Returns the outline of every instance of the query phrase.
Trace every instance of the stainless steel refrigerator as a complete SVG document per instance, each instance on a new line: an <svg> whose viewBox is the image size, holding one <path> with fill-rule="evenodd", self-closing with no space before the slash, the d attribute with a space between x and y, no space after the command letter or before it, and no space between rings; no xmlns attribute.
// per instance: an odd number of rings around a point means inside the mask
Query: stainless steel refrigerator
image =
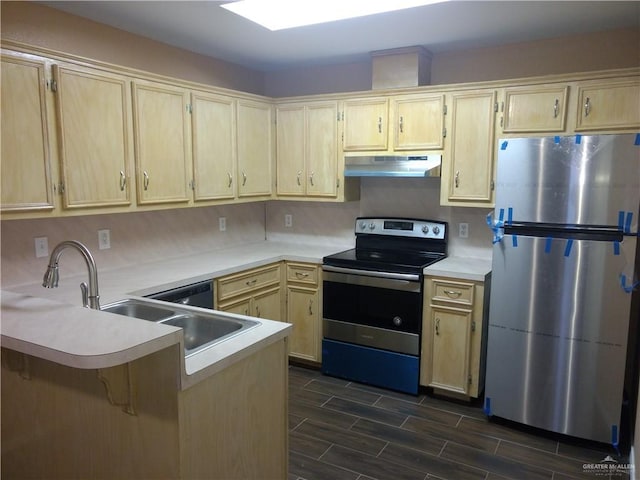
<svg viewBox="0 0 640 480"><path fill-rule="evenodd" d="M487 414L547 430L617 446L620 436L623 395L636 395L637 371L637 346L639 254L637 250L640 201L640 134L505 139L499 143L496 184L496 209L487 219L494 233L485 397L485 410Z"/></svg>

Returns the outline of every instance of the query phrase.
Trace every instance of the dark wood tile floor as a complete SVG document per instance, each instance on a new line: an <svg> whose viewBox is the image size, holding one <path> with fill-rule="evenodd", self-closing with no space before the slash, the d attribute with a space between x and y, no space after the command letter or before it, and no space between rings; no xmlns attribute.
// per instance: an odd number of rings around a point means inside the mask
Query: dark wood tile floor
<svg viewBox="0 0 640 480"><path fill-rule="evenodd" d="M440 399L425 395L415 397L322 375L319 371L291 365L289 381L289 419L290 439L289 480L407 480L411 479L476 480L559 480L582 479L600 480L606 478L584 470L584 463L599 463L609 454L621 463L629 461L598 445L581 446L488 421L479 407ZM630 480L627 475L612 478Z"/></svg>

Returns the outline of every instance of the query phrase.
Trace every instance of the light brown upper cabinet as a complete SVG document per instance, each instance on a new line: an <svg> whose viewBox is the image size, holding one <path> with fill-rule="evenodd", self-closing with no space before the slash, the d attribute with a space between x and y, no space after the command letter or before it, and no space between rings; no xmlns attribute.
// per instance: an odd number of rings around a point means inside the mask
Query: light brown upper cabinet
<svg viewBox="0 0 640 480"><path fill-rule="evenodd" d="M578 98L576 131L593 131L628 130L640 128L640 80L635 77L619 80L584 82L578 86Z"/></svg>
<svg viewBox="0 0 640 480"><path fill-rule="evenodd" d="M345 152L352 151L366 151L387 150L388 142L388 109L389 102L387 98L372 97L368 98L345 100L344 105L343 149Z"/></svg>
<svg viewBox="0 0 640 480"><path fill-rule="evenodd" d="M338 113L337 102L318 102L320 103L281 105L276 109L277 141L277 195L282 196L336 197L338 180Z"/></svg>
<svg viewBox="0 0 640 480"><path fill-rule="evenodd" d="M59 152L63 205L67 209L90 207L130 205L130 161L132 153L131 126L130 82L125 78L116 75L70 66L53 65L54 79L57 85L55 93L58 128Z"/></svg>
<svg viewBox="0 0 640 480"><path fill-rule="evenodd" d="M502 132L506 133L559 132L564 132L566 128L567 104L569 87L565 85L543 85L539 86L506 88L504 92L504 100L501 105L501 120Z"/></svg>
<svg viewBox="0 0 640 480"><path fill-rule="evenodd" d="M189 121L189 92L182 88L158 83L135 80L133 85L136 165L138 204L147 204L188 202L190 198L189 184L191 179L190 168Z"/></svg>
<svg viewBox="0 0 640 480"><path fill-rule="evenodd" d="M235 100L231 98L202 92L193 92L191 96L192 106L192 141L194 184L194 201L233 199L235 196L237 179L236 168L236 137Z"/></svg>
<svg viewBox="0 0 640 480"><path fill-rule="evenodd" d="M238 197L268 196L272 194L274 146L273 129L273 109L271 104L249 100L240 99L237 103L237 154L238 176Z"/></svg>
<svg viewBox="0 0 640 480"><path fill-rule="evenodd" d="M1 206L3 212L14 211L53 210L54 205L50 159L49 127L46 102L46 62L2 54L1 64L1 172Z"/></svg>
<svg viewBox="0 0 640 480"><path fill-rule="evenodd" d="M393 132L393 149L398 151L403 150L421 150L442 149L444 145L444 95L439 93L434 95L408 95L392 99Z"/></svg>
<svg viewBox="0 0 640 480"><path fill-rule="evenodd" d="M441 205L491 207L493 202L494 146L495 121L497 108L496 92L492 89L484 89L453 93L448 96L448 143L444 151L441 184Z"/></svg>

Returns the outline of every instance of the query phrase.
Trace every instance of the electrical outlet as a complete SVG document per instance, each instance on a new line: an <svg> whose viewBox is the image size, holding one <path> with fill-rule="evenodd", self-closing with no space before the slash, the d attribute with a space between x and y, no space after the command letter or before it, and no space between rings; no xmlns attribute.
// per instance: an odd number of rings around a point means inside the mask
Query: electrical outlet
<svg viewBox="0 0 640 480"><path fill-rule="evenodd" d="M99 249L101 250L106 249L110 249L110 230L108 229L98 230Z"/></svg>
<svg viewBox="0 0 640 480"><path fill-rule="evenodd" d="M48 237L36 237L35 240L35 254L36 258L46 257L49 255L48 246Z"/></svg>
<svg viewBox="0 0 640 480"><path fill-rule="evenodd" d="M285 227L292 227L292 223L293 223L292 219L292 215L290 214L285 214Z"/></svg>
<svg viewBox="0 0 640 480"><path fill-rule="evenodd" d="M226 217L219 217L219 231L223 232L226 231Z"/></svg>
<svg viewBox="0 0 640 480"><path fill-rule="evenodd" d="M462 238L468 238L469 231L469 227L468 223L459 223L459 237Z"/></svg>

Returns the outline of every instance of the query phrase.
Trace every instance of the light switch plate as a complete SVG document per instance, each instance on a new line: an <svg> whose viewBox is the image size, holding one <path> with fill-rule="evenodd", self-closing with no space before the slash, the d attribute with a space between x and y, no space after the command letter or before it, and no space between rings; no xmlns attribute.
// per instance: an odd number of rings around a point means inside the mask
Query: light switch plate
<svg viewBox="0 0 640 480"><path fill-rule="evenodd" d="M469 232L469 224L467 223L459 223L459 237L462 238L468 238Z"/></svg>

